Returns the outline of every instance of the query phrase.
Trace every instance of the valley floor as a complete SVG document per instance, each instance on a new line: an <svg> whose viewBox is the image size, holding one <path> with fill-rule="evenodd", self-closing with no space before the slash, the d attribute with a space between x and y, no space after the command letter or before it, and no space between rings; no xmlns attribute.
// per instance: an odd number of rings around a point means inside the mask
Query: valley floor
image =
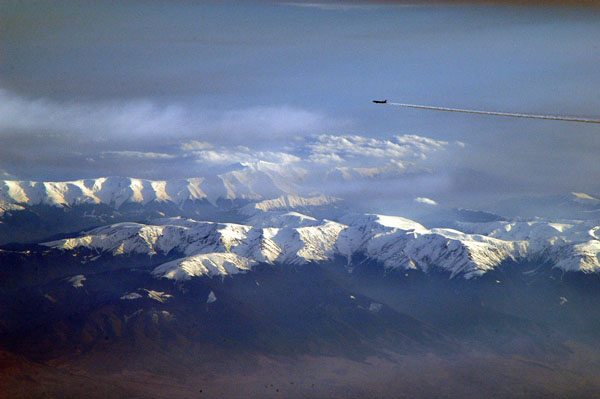
<svg viewBox="0 0 600 399"><path fill-rule="evenodd" d="M78 363L49 365L31 362L4 352L0 362L0 398L11 398L215 398L408 398L600 398L600 380L597 366L600 356L591 356L587 348L574 348L569 362L562 364L549 364L518 356L503 356L486 353L470 353L446 357L437 355L407 356L389 354L388 358L370 357L361 362L339 357L303 356L293 359L265 357L256 357L254 368L244 368L249 359L242 359L237 367L233 367L227 372L215 372L210 364L195 370L171 370L171 373L159 374L140 368L112 373L92 374Z"/></svg>

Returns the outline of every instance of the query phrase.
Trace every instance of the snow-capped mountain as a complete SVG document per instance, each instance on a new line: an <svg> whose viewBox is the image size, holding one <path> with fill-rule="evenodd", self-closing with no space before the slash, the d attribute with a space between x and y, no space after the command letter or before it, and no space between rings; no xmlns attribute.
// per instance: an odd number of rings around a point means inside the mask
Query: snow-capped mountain
<svg viewBox="0 0 600 399"><path fill-rule="evenodd" d="M141 179L126 177L105 177L64 182L47 182L0 180L0 208L8 209L15 206L49 205L54 206L70 206L84 204L102 204L109 205L117 209L126 203L147 204L151 202L170 202L180 205L187 201L207 200L214 204L219 199L242 199L258 201L278 196L297 193L299 189L290 183L302 177L304 171L297 168L285 168L279 165L261 161L252 163L242 163L223 173L194 178L166 181ZM290 198L288 204L294 204L301 200Z"/></svg>
<svg viewBox="0 0 600 399"><path fill-rule="evenodd" d="M207 195L202 189L203 178L182 180L169 182L165 181L154 181L130 178L111 177L63 182L4 181L0 181L0 203L4 204L33 205L40 205L69 206L83 204L104 204L111 205L117 208L126 202L131 202L144 204L154 201L171 201L177 203L181 203L187 200L205 199Z"/></svg>
<svg viewBox="0 0 600 399"><path fill-rule="evenodd" d="M0 224L6 242L20 235L36 238L27 226L35 226L40 238L67 231L67 226L83 229L96 225L109 224L76 237L52 242L48 245L65 249L84 247L115 254L164 254L175 253L194 258L180 260L189 269L195 263L206 274L229 274L235 269L245 271L258 263L285 263L300 264L332 260L339 256L351 260L357 254L378 262L390 269L417 269L426 271L433 266L466 277L479 276L506 261L534 259L551 263L564 270L592 272L600 270L598 225L595 220L558 222L538 220L524 221L457 222L458 230L443 228L427 228L416 222L397 217L351 213L340 206L340 199L323 195L302 197L294 193L295 188L287 182L292 174L301 176L302 170L281 170L277 165L262 162L245 164L210 178L195 178L172 181L157 181L116 177L60 182L0 181L0 212L8 215L33 209L38 206L69 210L78 206L106 206L117 211L128 203L139 207L130 214L118 215L85 210L72 217L78 220L65 219L65 226L55 223L56 215L52 213L47 217L36 216L32 219L16 219ZM222 210L217 203L219 199L242 201L232 214L228 209ZM223 220L215 212L230 212L227 217L241 224L195 221L206 217L212 220ZM165 215L184 215L192 219L170 218L154 219L166 212L160 206L171 206L175 210ZM577 192L571 196L578 200L595 204L596 198ZM182 211L191 204L201 204L209 210ZM164 275L182 275L160 268ZM143 224L128 222L132 220L152 220ZM155 209L141 214L139 209ZM180 267L176 261L168 267Z"/></svg>
<svg viewBox="0 0 600 399"><path fill-rule="evenodd" d="M600 245L600 227L596 221L503 220L500 216L474 211L446 212L435 207L453 228L433 228L436 217L422 223L402 217L350 212L336 198L283 194L267 199L209 203L202 179L181 181L179 185L144 181L108 179L104 181L82 181L60 185L43 184L36 198L35 184L10 185L11 198L28 198L28 202L9 202L0 225L0 235L21 226L38 229L45 227L31 216L41 209L49 214L48 221L60 221L57 238L0 246L0 349L26 356L44 355L49 360L74 359L74 368L107 363L114 370L126 370L131 364L172 369L172 365L209 364L218 355L230 360L243 353L257 360L290 355L364 358L399 352L405 363L407 354L462 354L483 351L486 361L493 354L529 359L528 367L535 371L543 363L557 368L561 362L547 363L552 356L562 360L571 349L563 342L596 342L600 312L597 299ZM209 208L210 220L205 220L195 201ZM86 226L72 224L90 219Z"/></svg>
<svg viewBox="0 0 600 399"><path fill-rule="evenodd" d="M45 182L0 180L0 244L38 241L67 232L79 231L102 225L130 221L145 221L162 216L180 216L204 220L229 220L239 221L253 215L259 215L269 210L310 212L322 210L321 214L327 214L341 203L337 198L312 194L305 197L298 195L299 189L290 183L301 178L302 170L295 168L286 168L266 162L236 164L220 174L209 174L205 177L163 181L118 177L106 177L65 182Z"/></svg>
<svg viewBox="0 0 600 399"><path fill-rule="evenodd" d="M300 265L312 262L330 261L338 257L346 258L349 265L354 257L360 255L382 264L388 269L416 269L426 272L435 266L454 275L461 275L468 279L486 273L506 261L533 260L547 262L566 271L600 272L600 254L599 227L588 223L511 222L463 223L466 232L441 228L428 229L416 222L399 217L368 214L349 214L338 221L320 220L297 213L265 213L263 218L251 218L257 225L207 222L178 218L164 218L155 220L148 224L124 223L94 229L77 237L48 242L43 245L66 250L84 248L116 255L129 254L182 254L181 258L155 268L154 276L181 279L202 275L225 275L247 271L256 263L290 264Z"/></svg>
<svg viewBox="0 0 600 399"><path fill-rule="evenodd" d="M259 211L264 212L282 210L290 210L302 208L319 207L331 206L341 202L342 200L338 198L322 195L310 197L303 197L296 195L289 194L280 196L277 198L264 200L244 206L240 211L243 213L250 215L254 214Z"/></svg>
<svg viewBox="0 0 600 399"><path fill-rule="evenodd" d="M519 241L526 243L528 256L553 263L562 270L571 271L596 272L600 271L600 227L597 221L563 221L559 222L537 221L499 221L487 223L460 223L467 231L503 240Z"/></svg>

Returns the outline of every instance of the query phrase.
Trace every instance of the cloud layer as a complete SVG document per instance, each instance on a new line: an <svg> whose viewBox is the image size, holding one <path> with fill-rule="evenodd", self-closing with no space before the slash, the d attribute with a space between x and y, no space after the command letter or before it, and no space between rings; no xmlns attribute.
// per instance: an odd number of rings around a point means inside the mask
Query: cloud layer
<svg viewBox="0 0 600 399"><path fill-rule="evenodd" d="M157 139L202 137L206 141L231 144L235 143L244 144L250 136L254 142L265 140L269 141L286 139L291 135L315 134L340 123L320 113L288 106L272 107L252 107L244 109L215 112L172 103L162 104L143 99L124 101L111 101L78 103L53 101L45 98L29 99L0 88L0 138L10 132L37 132L49 136L74 136L110 138ZM200 141L189 141L198 147Z"/></svg>
<svg viewBox="0 0 600 399"><path fill-rule="evenodd" d="M376 196L381 197L420 194L432 181L435 188L439 185L435 162L460 145L413 135L399 135L384 139L344 134L323 134L334 126L352 126L348 121L340 121L312 111L287 106L275 107L256 107L218 112L210 110L195 110L175 104L161 104L140 99L123 102L64 103L43 99L28 99L0 89L0 136L5 143L0 152L0 169L4 176L14 176L29 180L64 180L114 175L159 179L221 175L228 172L229 184L237 185L235 172L253 164L262 164L258 174L271 174L268 178L301 194L322 192L347 198Z"/></svg>

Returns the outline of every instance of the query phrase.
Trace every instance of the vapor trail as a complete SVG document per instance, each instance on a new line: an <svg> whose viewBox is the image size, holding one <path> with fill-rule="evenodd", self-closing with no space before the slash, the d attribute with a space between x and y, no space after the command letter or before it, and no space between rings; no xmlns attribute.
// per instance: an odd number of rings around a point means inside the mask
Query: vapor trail
<svg viewBox="0 0 600 399"><path fill-rule="evenodd" d="M569 116L551 115L526 114L522 113L513 113L493 111L476 110L441 107L411 104L399 103L392 103L390 102L385 105L399 106L403 107L452 112L465 113L513 117L522 118L539 119L554 120L571 122L590 123L595 123L600 124L600 119L593 119L573 117Z"/></svg>

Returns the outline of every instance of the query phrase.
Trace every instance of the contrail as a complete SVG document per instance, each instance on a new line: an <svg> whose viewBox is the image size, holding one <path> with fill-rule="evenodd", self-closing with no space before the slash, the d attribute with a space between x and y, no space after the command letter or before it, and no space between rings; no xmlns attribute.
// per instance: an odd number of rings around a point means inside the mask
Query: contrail
<svg viewBox="0 0 600 399"><path fill-rule="evenodd" d="M477 110L453 108L421 105L400 103L393 103L389 102L384 104L388 105L412 108L432 110L452 112L476 114L501 116L522 118L539 119L586 123L593 123L600 124L600 119L593 119L573 117L569 116L551 115L528 114L491 111Z"/></svg>

